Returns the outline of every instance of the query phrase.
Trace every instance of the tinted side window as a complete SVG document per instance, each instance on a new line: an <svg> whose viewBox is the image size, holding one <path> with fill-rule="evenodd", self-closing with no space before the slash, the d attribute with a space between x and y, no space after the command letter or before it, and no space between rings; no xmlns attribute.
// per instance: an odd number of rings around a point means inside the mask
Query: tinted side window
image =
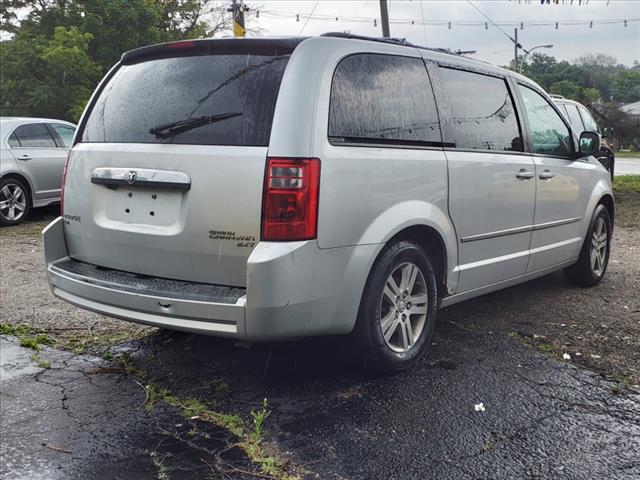
<svg viewBox="0 0 640 480"><path fill-rule="evenodd" d="M51 124L51 126L56 132L62 141L65 148L70 148L71 146L75 130L74 128L66 125L60 124Z"/></svg>
<svg viewBox="0 0 640 480"><path fill-rule="evenodd" d="M13 148L20 147L20 143L16 134L15 132L16 131L12 132L8 139L8 142L9 146Z"/></svg>
<svg viewBox="0 0 640 480"><path fill-rule="evenodd" d="M335 70L331 91L328 135L335 142L390 143L441 146L441 135L433 92L423 59L377 54L356 54L342 60Z"/></svg>
<svg viewBox="0 0 640 480"><path fill-rule="evenodd" d="M571 104L567 104L569 105L565 105L568 115L569 120L572 125L575 129L575 130L579 132L583 131L584 127L576 106Z"/></svg>
<svg viewBox="0 0 640 480"><path fill-rule="evenodd" d="M454 144L455 148L509 151L522 151L523 143L513 101L507 87L505 80L471 72L441 67L439 71L442 85L447 97L448 113L444 115L443 122L447 126L445 142Z"/></svg>
<svg viewBox="0 0 640 480"><path fill-rule="evenodd" d="M44 123L34 123L32 124L27 124L17 127L14 132L17 137L18 137L21 147L36 147L57 148L53 138L46 127Z"/></svg>
<svg viewBox="0 0 640 480"><path fill-rule="evenodd" d="M561 156L571 156L572 151L571 144L571 139L569 130L560 116L552 107L543 96L531 89L520 84L518 87L523 99L531 133L533 153Z"/></svg>
<svg viewBox="0 0 640 480"><path fill-rule="evenodd" d="M581 106L579 108L584 124L586 132L587 131L600 132L597 124L590 112L586 108Z"/></svg>

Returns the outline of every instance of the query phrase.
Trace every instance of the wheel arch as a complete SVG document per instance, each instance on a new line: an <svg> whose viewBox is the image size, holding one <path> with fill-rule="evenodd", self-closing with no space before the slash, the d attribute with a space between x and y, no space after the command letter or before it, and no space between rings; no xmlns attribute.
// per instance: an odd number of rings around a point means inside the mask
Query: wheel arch
<svg viewBox="0 0 640 480"><path fill-rule="evenodd" d="M604 194L601 198L598 203L599 204L605 205L609 213L611 223L612 228L614 224L615 212L615 202L613 196L609 194Z"/></svg>
<svg viewBox="0 0 640 480"><path fill-rule="evenodd" d="M456 289L457 281L456 273L452 270L457 264L458 249L456 231L449 217L445 207L422 201L413 200L399 203L384 211L374 220L360 238L357 244L375 244L380 245L369 266L369 273L384 248L392 242L398 239L410 239L415 241L423 247L427 253L440 256L437 263L438 285L442 285L441 293L445 295Z"/></svg>
<svg viewBox="0 0 640 480"><path fill-rule="evenodd" d="M445 242L441 235L436 229L431 226L423 224L417 224L405 228L397 233L386 242L387 246L402 240L412 241L418 244L425 252L428 256L431 262L435 272L439 296L444 296L447 291L447 250ZM382 252L380 251L376 260Z"/></svg>

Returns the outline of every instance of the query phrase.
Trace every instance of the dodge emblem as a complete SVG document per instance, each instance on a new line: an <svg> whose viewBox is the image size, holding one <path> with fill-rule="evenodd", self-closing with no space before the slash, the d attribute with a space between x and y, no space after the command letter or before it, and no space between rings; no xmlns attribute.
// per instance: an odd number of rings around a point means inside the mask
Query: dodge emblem
<svg viewBox="0 0 640 480"><path fill-rule="evenodd" d="M129 171L128 174L127 183L131 185L135 183L137 176L137 172L135 171Z"/></svg>

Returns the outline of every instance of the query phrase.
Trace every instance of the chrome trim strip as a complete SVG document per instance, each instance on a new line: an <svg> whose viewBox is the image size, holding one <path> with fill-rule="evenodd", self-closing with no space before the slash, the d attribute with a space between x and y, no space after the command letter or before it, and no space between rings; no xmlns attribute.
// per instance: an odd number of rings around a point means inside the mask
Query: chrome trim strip
<svg viewBox="0 0 640 480"><path fill-rule="evenodd" d="M573 218L565 219L533 225L519 227L469 236L461 238L461 242L463 243L493 238L515 234L546 229L567 224L578 222L582 220L582 217L575 217Z"/></svg>
<svg viewBox="0 0 640 480"><path fill-rule="evenodd" d="M463 271L477 268L482 267L493 264L516 259L521 257L530 255L530 250L525 250L523 251L517 252L498 257L494 257L465 264L458 266L454 268L454 272L459 271Z"/></svg>
<svg viewBox="0 0 640 480"><path fill-rule="evenodd" d="M533 224L528 226L516 227L514 228L491 232L480 234L473 235L461 238L461 242L463 243L486 239L527 232L532 231L534 228Z"/></svg>
<svg viewBox="0 0 640 480"><path fill-rule="evenodd" d="M546 245L539 247L534 248L530 250L530 254L533 255L544 252L550 250L570 245L574 243L580 243L583 239L580 237L576 237L570 239L552 244Z"/></svg>
<svg viewBox="0 0 640 480"><path fill-rule="evenodd" d="M115 188L119 186L124 186L189 190L191 186L191 181L190 177L187 173L175 171L161 170L138 168L126 168L102 167L94 169L91 178L91 183L104 185L108 187Z"/></svg>
<svg viewBox="0 0 640 480"><path fill-rule="evenodd" d="M543 223L534 225L532 229L536 231L563 225L578 222L582 220L582 217L576 217L572 218L560 220Z"/></svg>

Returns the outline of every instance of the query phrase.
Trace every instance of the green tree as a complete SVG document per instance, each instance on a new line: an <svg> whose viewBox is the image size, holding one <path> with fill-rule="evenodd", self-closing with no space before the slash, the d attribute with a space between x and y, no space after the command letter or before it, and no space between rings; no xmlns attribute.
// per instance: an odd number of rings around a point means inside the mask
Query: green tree
<svg viewBox="0 0 640 480"><path fill-rule="evenodd" d="M81 33L77 27L55 27L54 36L42 53L41 58L47 64L49 74L55 83L54 87L62 102L68 108L66 112L72 120L78 120L92 92L94 86L101 76L102 68L88 56L88 46L93 37L91 33Z"/></svg>
<svg viewBox="0 0 640 480"><path fill-rule="evenodd" d="M3 70L0 85L2 100L0 107L2 115L51 116L74 121L78 119L90 95L95 84L101 76L101 68L87 55L88 45L92 38L92 34L80 32L76 27L59 27L55 28L53 36L50 40L42 35L27 38L19 33L11 40L0 43L2 55Z"/></svg>
<svg viewBox="0 0 640 480"><path fill-rule="evenodd" d="M621 71L617 73L613 80L612 89L612 94L613 98L616 102L627 103L631 103L640 100L640 69L629 69L631 70Z"/></svg>
<svg viewBox="0 0 640 480"><path fill-rule="evenodd" d="M2 66L0 73L0 114L5 115L44 116L76 120L100 78L119 59L123 52L146 45L189 38L218 36L230 30L231 18L227 11L228 3L215 0L1 0L0 5L0 19L5 40L0 42L0 59ZM255 9L246 14L248 23Z"/></svg>
<svg viewBox="0 0 640 480"><path fill-rule="evenodd" d="M566 98L571 99L577 99L581 88L578 84L570 80L563 80L553 84L550 89L549 88L550 93L561 95Z"/></svg>
<svg viewBox="0 0 640 480"><path fill-rule="evenodd" d="M580 88L576 100L583 104L588 105L598 101L601 99L601 93L599 90L592 88Z"/></svg>

